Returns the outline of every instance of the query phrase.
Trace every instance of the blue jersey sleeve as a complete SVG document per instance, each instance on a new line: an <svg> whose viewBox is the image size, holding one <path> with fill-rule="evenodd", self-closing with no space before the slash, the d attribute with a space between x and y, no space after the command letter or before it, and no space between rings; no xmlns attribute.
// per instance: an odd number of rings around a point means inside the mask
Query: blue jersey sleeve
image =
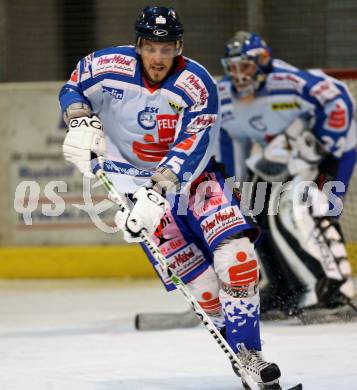
<svg viewBox="0 0 357 390"><path fill-rule="evenodd" d="M183 111L180 115L176 131L178 135L175 142L163 161L160 163L159 167L166 167L175 173L180 183L186 180L190 177L192 180L200 174L207 164L214 151L215 144L218 137L219 129L218 117L219 105L217 87L214 81L206 72L199 74L185 70L177 80L175 86L185 92L185 100L190 103Z"/></svg>
<svg viewBox="0 0 357 390"><path fill-rule="evenodd" d="M351 123L353 119L354 107L354 102L345 84L328 76L321 72L315 75L304 71L306 83L303 93L303 98L314 104L314 117L312 118L311 129L315 135L322 143L326 151L332 154L337 158L341 157L346 148L346 142L349 131L351 131Z"/></svg>
<svg viewBox="0 0 357 390"><path fill-rule="evenodd" d="M61 89L59 94L59 98L62 111L63 113L68 106L74 103L83 103L87 105L92 108L90 101L85 97L83 87L83 82L91 78L91 65L93 57L93 53L84 58L79 61L75 69L72 73L69 80L66 83Z"/></svg>
<svg viewBox="0 0 357 390"><path fill-rule="evenodd" d="M80 102L87 104L95 112L99 112L103 103L103 97L102 93L97 93L97 86L106 78L123 81L137 82L139 75L137 71L138 64L136 52L134 46L119 46L100 50L89 55L80 60L76 68L72 73L70 78L60 91L59 97L62 111L64 111L70 104Z"/></svg>

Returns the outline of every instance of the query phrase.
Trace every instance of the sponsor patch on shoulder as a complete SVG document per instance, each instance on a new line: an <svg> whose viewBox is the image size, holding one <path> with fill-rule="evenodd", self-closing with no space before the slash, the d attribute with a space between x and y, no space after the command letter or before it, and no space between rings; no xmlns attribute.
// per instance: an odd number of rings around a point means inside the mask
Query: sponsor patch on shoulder
<svg viewBox="0 0 357 390"><path fill-rule="evenodd" d="M328 104L325 110L327 117L324 123L324 128L331 131L336 132L342 132L347 129L348 121L348 109L345 103L342 99L337 99L337 100Z"/></svg>
<svg viewBox="0 0 357 390"><path fill-rule="evenodd" d="M93 77L96 77L106 73L115 73L132 77L134 77L137 60L133 57L120 54L107 54L93 59Z"/></svg>
<svg viewBox="0 0 357 390"><path fill-rule="evenodd" d="M291 73L279 72L281 73L273 73L268 76L267 83L267 88L269 91L274 90L285 90L283 89L291 90L295 90L302 94L303 89L306 84L306 80L300 77L295 74Z"/></svg>
<svg viewBox="0 0 357 390"><path fill-rule="evenodd" d="M181 74L176 81L174 85L175 86L185 92L192 101L195 107L200 107L200 109L207 107L208 93L207 89L201 78L189 71L185 70Z"/></svg>
<svg viewBox="0 0 357 390"><path fill-rule="evenodd" d="M329 100L331 100L338 96L340 92L339 90L331 81L327 80L322 80L312 87L310 91L310 95L318 100L320 104L324 104Z"/></svg>

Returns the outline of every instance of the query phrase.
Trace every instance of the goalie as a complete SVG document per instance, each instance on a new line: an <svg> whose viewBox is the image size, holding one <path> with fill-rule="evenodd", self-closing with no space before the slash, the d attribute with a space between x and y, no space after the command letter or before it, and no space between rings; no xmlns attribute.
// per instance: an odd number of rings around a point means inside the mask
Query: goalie
<svg viewBox="0 0 357 390"><path fill-rule="evenodd" d="M258 251L264 268L267 282L261 292L261 313L274 309L297 312L309 308L331 308L347 304L354 295L350 266L338 217L342 210L342 204L356 161L356 125L353 117L355 104L345 84L318 70L303 71L280 60L272 59L271 51L262 38L253 33L238 31L226 44L226 56L222 61L226 76L218 83L222 108L220 155L229 176L235 176L236 182L253 181L253 191L257 192L259 182L268 182L269 202L265 198L265 202L256 216L267 232ZM250 156L253 143L261 145L260 153ZM279 188L271 183L289 181L290 185ZM308 185L300 184L309 181Z"/></svg>

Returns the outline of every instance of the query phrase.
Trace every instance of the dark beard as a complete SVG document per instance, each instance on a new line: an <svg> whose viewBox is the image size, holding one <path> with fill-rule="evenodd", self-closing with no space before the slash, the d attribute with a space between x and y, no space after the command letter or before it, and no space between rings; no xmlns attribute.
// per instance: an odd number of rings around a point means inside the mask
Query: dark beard
<svg viewBox="0 0 357 390"><path fill-rule="evenodd" d="M150 86L153 86L158 84L162 81L154 81L146 71L144 67L142 68L143 70L143 75L146 80Z"/></svg>

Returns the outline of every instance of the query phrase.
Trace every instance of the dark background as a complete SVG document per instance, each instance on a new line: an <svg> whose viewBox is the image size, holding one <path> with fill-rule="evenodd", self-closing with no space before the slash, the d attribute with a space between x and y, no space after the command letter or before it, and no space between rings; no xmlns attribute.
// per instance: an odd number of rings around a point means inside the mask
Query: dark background
<svg viewBox="0 0 357 390"><path fill-rule="evenodd" d="M0 81L6 82L21 81L62 80L67 78L79 59L92 51L109 46L134 43L133 25L141 10L147 5L158 5L173 6L179 14L185 27L185 55L193 58L207 67L213 75L223 74L219 60L224 51L224 44L236 30L242 29L254 31L264 36L268 43L272 47L274 56L300 67L357 68L357 0L351 0L223 0L197 0L161 1L153 2L138 0L13 0L0 0Z"/></svg>

